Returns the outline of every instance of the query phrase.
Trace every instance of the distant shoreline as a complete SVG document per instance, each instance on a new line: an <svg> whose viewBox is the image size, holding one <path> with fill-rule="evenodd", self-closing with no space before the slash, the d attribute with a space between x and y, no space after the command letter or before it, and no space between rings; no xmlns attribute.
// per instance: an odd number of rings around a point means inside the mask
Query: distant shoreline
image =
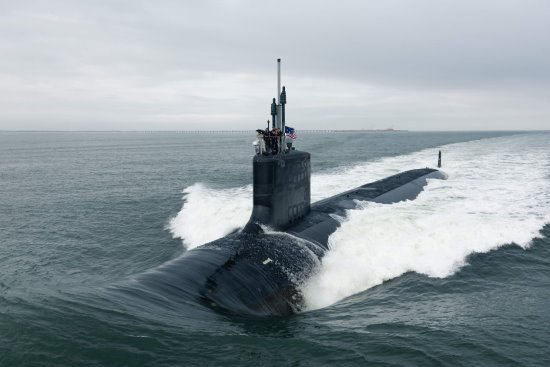
<svg viewBox="0 0 550 367"><path fill-rule="evenodd" d="M254 128L249 130L0 130L0 132L66 132L77 133L81 132L100 133L164 133L168 132L179 133L244 133L255 132ZM348 130L342 129L335 130L329 129L300 129L299 132L319 132L334 133L345 132L343 133L352 132L407 132L410 130L388 129L352 129Z"/></svg>
<svg viewBox="0 0 550 367"><path fill-rule="evenodd" d="M173 133L194 134L215 133L213 134L230 133L252 133L256 131L251 129L252 130L0 130L0 133ZM303 130L299 129L297 133L392 133L415 132L549 132L550 130L412 130L390 129L352 129L348 130L342 129L335 130L325 129L305 129Z"/></svg>

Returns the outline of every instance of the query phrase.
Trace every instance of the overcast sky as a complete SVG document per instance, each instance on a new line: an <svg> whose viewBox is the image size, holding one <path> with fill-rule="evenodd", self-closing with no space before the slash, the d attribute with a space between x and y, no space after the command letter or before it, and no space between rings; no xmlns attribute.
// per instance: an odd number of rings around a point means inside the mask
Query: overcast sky
<svg viewBox="0 0 550 367"><path fill-rule="evenodd" d="M550 129L550 0L433 0L243 1L235 0L213 1L152 1L0 0L0 130L143 130L254 129L265 124L270 112L270 102L276 92L276 57L283 60L283 82L288 92L287 123L297 129L380 129L441 130Z"/></svg>

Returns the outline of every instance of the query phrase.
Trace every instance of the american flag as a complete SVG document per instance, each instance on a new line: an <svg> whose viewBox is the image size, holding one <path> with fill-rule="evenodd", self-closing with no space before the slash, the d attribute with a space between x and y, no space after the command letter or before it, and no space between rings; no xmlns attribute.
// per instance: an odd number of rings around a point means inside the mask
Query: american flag
<svg viewBox="0 0 550 367"><path fill-rule="evenodd" d="M295 129L288 126L285 126L285 130L286 136L287 136L292 139L296 139L297 137L295 133Z"/></svg>

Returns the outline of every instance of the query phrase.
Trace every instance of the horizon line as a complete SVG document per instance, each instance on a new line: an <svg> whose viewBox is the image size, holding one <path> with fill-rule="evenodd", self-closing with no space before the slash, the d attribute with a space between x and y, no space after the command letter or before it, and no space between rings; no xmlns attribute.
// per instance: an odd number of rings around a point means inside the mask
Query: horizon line
<svg viewBox="0 0 550 367"><path fill-rule="evenodd" d="M22 130L0 129L0 132L5 133L13 133L15 132L30 133L34 132L49 133L61 132L66 133L165 133L169 132L176 133L244 133L255 132L256 130L188 130L30 130L32 129ZM326 132L330 133L347 132L384 132L388 133L397 132L550 132L550 129L506 129L468 130L421 130L399 129L390 129L309 129L297 130L301 132Z"/></svg>

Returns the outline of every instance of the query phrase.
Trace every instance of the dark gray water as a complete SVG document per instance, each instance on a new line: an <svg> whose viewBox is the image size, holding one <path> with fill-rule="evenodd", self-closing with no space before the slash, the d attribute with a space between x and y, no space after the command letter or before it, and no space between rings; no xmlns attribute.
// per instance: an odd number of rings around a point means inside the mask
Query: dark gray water
<svg viewBox="0 0 550 367"><path fill-rule="evenodd" d="M0 133L0 366L50 366L301 365L541 365L550 365L550 227L550 134L546 133L303 133L295 144L312 154L314 199L341 191L341 187L378 178L398 170L433 164L441 145L450 181L432 184L416 202L357 210L335 235L332 252L305 291L311 310L289 318L252 319L218 314L191 299L165 300L152 293L137 295L124 291L134 277L170 261L188 249L224 234L248 215L253 134L109 133ZM182 209L181 191L186 187L186 199Z"/></svg>

